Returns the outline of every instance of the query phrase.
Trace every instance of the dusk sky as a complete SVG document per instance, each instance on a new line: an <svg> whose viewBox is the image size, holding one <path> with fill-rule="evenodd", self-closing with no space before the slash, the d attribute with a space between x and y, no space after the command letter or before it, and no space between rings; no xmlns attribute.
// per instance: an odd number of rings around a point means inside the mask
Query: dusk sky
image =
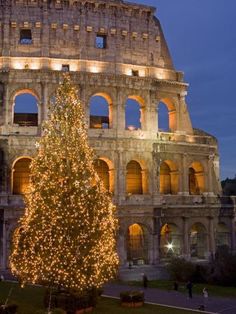
<svg viewBox="0 0 236 314"><path fill-rule="evenodd" d="M165 35L176 69L185 72L185 81L190 84L188 93L187 102L192 122L194 127L202 129L218 138L219 144L221 167L221 179L228 177L234 177L236 173L236 102L235 94L236 90L236 0L134 0L133 2L150 5L157 7L157 16L161 22Z"/></svg>

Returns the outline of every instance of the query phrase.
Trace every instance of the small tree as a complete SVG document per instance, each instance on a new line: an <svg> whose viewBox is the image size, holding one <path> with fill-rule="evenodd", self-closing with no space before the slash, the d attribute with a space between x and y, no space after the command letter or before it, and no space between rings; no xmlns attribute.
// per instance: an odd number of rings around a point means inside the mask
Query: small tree
<svg viewBox="0 0 236 314"><path fill-rule="evenodd" d="M37 145L39 150L31 165L31 184L30 191L26 198L26 208L24 216L20 219L19 226L16 230L13 237L13 249L10 259L10 266L14 275L18 276L22 283L39 283L51 286L61 286L66 289L71 290L83 291L101 286L115 275L118 264L118 259L116 251L115 236L118 222L114 216L114 207L108 194L94 169L93 162L94 154L88 143L83 109L78 99L76 89L72 85L68 76L65 76L63 82L57 90L55 103L51 104L49 120L44 123L43 134Z"/></svg>

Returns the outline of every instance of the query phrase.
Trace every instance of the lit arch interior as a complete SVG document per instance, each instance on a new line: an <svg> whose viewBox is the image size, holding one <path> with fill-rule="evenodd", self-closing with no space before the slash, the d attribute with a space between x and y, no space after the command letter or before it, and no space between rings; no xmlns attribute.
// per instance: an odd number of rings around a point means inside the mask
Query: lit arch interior
<svg viewBox="0 0 236 314"><path fill-rule="evenodd" d="M107 129L112 127L112 102L111 97L104 93L97 93L90 98L89 106L90 110L90 128L97 129Z"/></svg>
<svg viewBox="0 0 236 314"><path fill-rule="evenodd" d="M13 107L14 111L13 116L13 122L14 124L18 124L20 126L37 126L38 124L38 101L37 97L34 92L33 92L29 90L24 90L17 92L14 98L14 103Z"/></svg>
<svg viewBox="0 0 236 314"><path fill-rule="evenodd" d="M12 181L13 179L12 190L13 194L20 195L26 194L29 188L30 178L30 167L31 159L29 158L24 157L19 159L14 163L14 165L12 171Z"/></svg>
<svg viewBox="0 0 236 314"><path fill-rule="evenodd" d="M133 160L127 164L127 166L126 171L127 169L126 176L126 192L129 194L143 194L143 184L142 169L140 165L137 161Z"/></svg>
<svg viewBox="0 0 236 314"><path fill-rule="evenodd" d="M160 234L160 251L161 257L169 257L175 255L179 255L181 252L181 236L178 228L175 224L169 223L167 223L162 226Z"/></svg>
<svg viewBox="0 0 236 314"><path fill-rule="evenodd" d="M128 227L127 249L127 257L128 261L132 261L134 263L138 263L138 261L142 261L144 262L144 264L147 259L148 248L147 247L147 238L145 234L144 229L138 224L136 223Z"/></svg>
<svg viewBox="0 0 236 314"><path fill-rule="evenodd" d="M218 247L225 246L230 247L230 231L228 227L227 227L225 223L220 223L217 225L216 234L216 246Z"/></svg>
<svg viewBox="0 0 236 314"><path fill-rule="evenodd" d="M104 158L99 158L94 161L94 166L95 170L100 178L103 182L105 189L111 193L114 193L114 170L111 162L108 160Z"/></svg>
<svg viewBox="0 0 236 314"><path fill-rule="evenodd" d="M193 257L201 259L205 259L207 250L207 234L206 229L203 224L199 223L195 223L191 228L190 233L190 251L191 257Z"/></svg>
<svg viewBox="0 0 236 314"><path fill-rule="evenodd" d="M193 162L189 168L189 193L192 195L199 195L205 192L205 181L204 170L202 164L199 162Z"/></svg>
<svg viewBox="0 0 236 314"><path fill-rule="evenodd" d="M177 194L179 189L179 183L178 185L179 177L179 176L177 168L174 162L169 160L165 160L167 161L162 162L160 168L160 193L163 194Z"/></svg>

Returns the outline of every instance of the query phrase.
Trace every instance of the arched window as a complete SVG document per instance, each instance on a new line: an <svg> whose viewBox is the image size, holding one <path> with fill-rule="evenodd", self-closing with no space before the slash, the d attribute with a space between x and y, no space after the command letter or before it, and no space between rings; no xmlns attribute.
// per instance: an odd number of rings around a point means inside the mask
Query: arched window
<svg viewBox="0 0 236 314"><path fill-rule="evenodd" d="M30 93L24 92L22 92L15 97L14 102L14 113L13 122L14 124L18 124L20 126L37 126L38 124L38 102L35 96Z"/></svg>
<svg viewBox="0 0 236 314"><path fill-rule="evenodd" d="M205 227L200 223L195 223L192 227L190 231L190 251L191 257L195 257L201 259L205 259L207 252L207 235Z"/></svg>
<svg viewBox="0 0 236 314"><path fill-rule="evenodd" d="M30 175L30 167L31 159L27 158L21 158L14 164L13 171L13 194L21 195L27 193L29 187Z"/></svg>
<svg viewBox="0 0 236 314"><path fill-rule="evenodd" d="M139 163L135 161L131 161L127 164L126 183L126 192L132 194L143 194L142 175L142 169Z"/></svg>
<svg viewBox="0 0 236 314"><path fill-rule="evenodd" d="M95 160L94 165L95 170L102 181L107 191L111 190L110 189L109 171L109 168L106 162L100 159L96 159L98 160Z"/></svg>
<svg viewBox="0 0 236 314"><path fill-rule="evenodd" d="M230 247L230 232L225 223L220 223L217 225L216 236L216 246L219 247L225 246Z"/></svg>
<svg viewBox="0 0 236 314"><path fill-rule="evenodd" d="M179 175L175 163L169 160L163 161L160 167L160 193L163 194L177 194L178 192L178 185Z"/></svg>
<svg viewBox="0 0 236 314"><path fill-rule="evenodd" d="M130 226L129 226L128 230L127 247L127 257L128 261L132 261L135 264L141 263L145 263L146 260L147 262L147 255L148 251L147 238L143 229L139 224L134 224Z"/></svg>
<svg viewBox="0 0 236 314"><path fill-rule="evenodd" d="M179 230L175 224L164 224L161 229L160 238L160 254L163 258L181 254L181 236Z"/></svg>
<svg viewBox="0 0 236 314"><path fill-rule="evenodd" d="M106 129L111 128L111 122L112 124L111 117L112 117L111 110L111 101L110 97L104 94L97 94L90 98L90 128L97 129Z"/></svg>
<svg viewBox="0 0 236 314"><path fill-rule="evenodd" d="M163 194L171 194L171 175L170 173L171 171L167 163L165 162L164 161L161 165L160 170L160 193Z"/></svg>
<svg viewBox="0 0 236 314"><path fill-rule="evenodd" d="M205 190L205 184L204 173L202 165L198 162L193 162L189 169L189 193L192 195L198 195L202 194Z"/></svg>
<svg viewBox="0 0 236 314"><path fill-rule="evenodd" d="M171 100L167 98L163 98L159 103L157 107L157 112L158 122L157 120L158 128L159 132L172 132L176 130L177 120L176 114L176 110L175 106Z"/></svg>
<svg viewBox="0 0 236 314"><path fill-rule="evenodd" d="M169 114L167 106L162 102L160 102L158 106L158 128L159 132L168 132L170 131L169 124Z"/></svg>
<svg viewBox="0 0 236 314"><path fill-rule="evenodd" d="M138 96L130 96L127 100L125 106L125 128L128 130L136 130L141 129L143 128L144 114L144 102L142 98Z"/></svg>

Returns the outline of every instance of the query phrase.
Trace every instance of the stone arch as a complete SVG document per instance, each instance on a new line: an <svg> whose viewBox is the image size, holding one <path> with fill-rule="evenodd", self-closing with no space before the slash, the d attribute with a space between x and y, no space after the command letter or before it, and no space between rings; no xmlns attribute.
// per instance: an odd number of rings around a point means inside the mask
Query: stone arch
<svg viewBox="0 0 236 314"><path fill-rule="evenodd" d="M160 257L165 258L175 255L179 256L181 254L182 248L182 242L180 230L178 226L176 224L172 223L167 223L163 224L160 230Z"/></svg>
<svg viewBox="0 0 236 314"><path fill-rule="evenodd" d="M132 131L132 130L143 129L144 129L145 113L145 102L143 98L141 96L137 95L129 95L126 100L125 105L125 128Z"/></svg>
<svg viewBox="0 0 236 314"><path fill-rule="evenodd" d="M160 166L160 193L163 194L177 194L179 190L179 176L178 169L176 163L171 160L166 160L162 162Z"/></svg>
<svg viewBox="0 0 236 314"><path fill-rule="evenodd" d="M104 157L100 157L94 161L94 165L95 169L100 177L104 184L104 186L110 193L114 193L114 181L115 183L114 174L114 166L113 164L108 158Z"/></svg>
<svg viewBox="0 0 236 314"><path fill-rule="evenodd" d="M112 128L113 121L112 120L112 100L110 96L106 93L102 92L97 92L90 97L89 102L89 110L90 124L90 128L99 129L105 129Z"/></svg>
<svg viewBox="0 0 236 314"><path fill-rule="evenodd" d="M199 161L195 161L190 165L189 170L189 193L192 195L199 195L205 192L205 178L204 169L202 165Z"/></svg>
<svg viewBox="0 0 236 314"><path fill-rule="evenodd" d="M38 126L39 122L39 98L37 94L34 90L30 89L22 89L15 91L13 97L13 109L12 111L13 115L12 120L14 124L18 124L20 126Z"/></svg>
<svg viewBox="0 0 236 314"><path fill-rule="evenodd" d="M27 156L21 156L15 160L12 166L12 194L21 195L27 193L29 187L30 179L30 164L32 160L32 158Z"/></svg>
<svg viewBox="0 0 236 314"><path fill-rule="evenodd" d="M193 224L190 230L190 256L193 258L204 259L206 258L208 249L207 248L207 230L205 226L201 223L199 222L197 222Z"/></svg>
<svg viewBox="0 0 236 314"><path fill-rule="evenodd" d="M157 124L158 122L158 130L160 129L159 125L161 125L161 121L159 119L159 109L161 108L160 106L166 107L167 111L165 114L167 116L163 119L166 119L166 126L163 131L173 132L176 131L177 127L177 112L176 107L174 102L171 98L165 97L158 102L157 109L158 114L157 115L158 119ZM161 116L161 111L160 113L160 117L163 118L162 115Z"/></svg>
<svg viewBox="0 0 236 314"><path fill-rule="evenodd" d="M131 194L144 194L148 193L148 185L147 170L143 161L139 161L135 159L133 159L127 163L126 170L126 193Z"/></svg>
<svg viewBox="0 0 236 314"><path fill-rule="evenodd" d="M219 222L216 229L216 247L227 246L229 249L230 245L230 238L231 234L230 230L227 225L223 222Z"/></svg>
<svg viewBox="0 0 236 314"><path fill-rule="evenodd" d="M142 224L134 223L127 228L127 259L129 263L138 264L143 264L148 262L148 232L147 228L143 225Z"/></svg>

